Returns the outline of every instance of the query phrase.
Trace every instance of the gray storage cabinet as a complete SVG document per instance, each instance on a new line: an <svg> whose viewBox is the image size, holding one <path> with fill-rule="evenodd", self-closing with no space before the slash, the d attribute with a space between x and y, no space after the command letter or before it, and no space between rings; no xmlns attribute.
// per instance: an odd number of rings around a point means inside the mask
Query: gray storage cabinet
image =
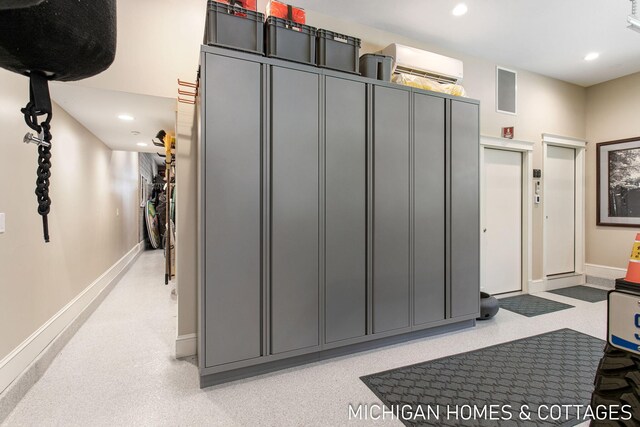
<svg viewBox="0 0 640 427"><path fill-rule="evenodd" d="M420 325L445 319L445 265L446 209L445 184L446 162L445 153L446 149L445 128L445 99L417 93L413 95L414 111L414 154L413 158L414 180L414 296L414 325Z"/></svg>
<svg viewBox="0 0 640 427"><path fill-rule="evenodd" d="M450 208L450 222L451 244L450 250L451 264L450 272L451 294L451 317L456 317L478 313L480 301L479 290L479 273L480 269L479 236L480 230L479 211L479 107L475 104L451 100L449 110L451 155L450 168L451 197Z"/></svg>
<svg viewBox="0 0 640 427"><path fill-rule="evenodd" d="M325 318L327 343L364 336L366 332L366 233L367 229L366 184L367 169L366 132L366 85L362 82L327 76L325 82L325 246Z"/></svg>
<svg viewBox="0 0 640 427"><path fill-rule="evenodd" d="M275 354L319 345L319 76L313 73L303 72L281 67L271 67L271 207L271 351Z"/></svg>
<svg viewBox="0 0 640 427"><path fill-rule="evenodd" d="M479 313L479 102L328 70L216 47L203 46L201 63L200 228L200 269L199 358L202 387L352 352L473 325Z"/></svg>
<svg viewBox="0 0 640 427"><path fill-rule="evenodd" d="M261 275L261 191L262 91L262 64L228 57L217 57L208 60L204 79L205 93L216 94L208 99L204 115L207 124L204 136L204 158L207 166L204 170L204 286L202 295L206 308L204 313L205 333L204 357L208 367L261 356L261 338L262 334L261 301L262 286ZM242 111L243 123L238 124L238 111ZM232 68L234 73L227 73Z"/></svg>
<svg viewBox="0 0 640 427"><path fill-rule="evenodd" d="M373 95L373 148L374 152L373 179L373 333L379 333L408 327L410 302L409 293L409 231L409 187L410 173L409 168L410 128L409 103L411 92L400 89L376 86Z"/></svg>

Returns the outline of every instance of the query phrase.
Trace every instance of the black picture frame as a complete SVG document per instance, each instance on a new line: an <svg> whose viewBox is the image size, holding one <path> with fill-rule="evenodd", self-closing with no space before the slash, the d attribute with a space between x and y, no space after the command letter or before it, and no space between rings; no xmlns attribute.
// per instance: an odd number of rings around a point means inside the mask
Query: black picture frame
<svg viewBox="0 0 640 427"><path fill-rule="evenodd" d="M598 226L623 227L640 228L640 137L598 143L596 147L596 217Z"/></svg>

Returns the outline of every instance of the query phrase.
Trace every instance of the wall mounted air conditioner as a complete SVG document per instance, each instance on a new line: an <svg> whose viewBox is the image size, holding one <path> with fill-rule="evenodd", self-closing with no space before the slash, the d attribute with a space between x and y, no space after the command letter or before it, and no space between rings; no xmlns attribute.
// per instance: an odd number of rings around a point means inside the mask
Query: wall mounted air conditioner
<svg viewBox="0 0 640 427"><path fill-rule="evenodd" d="M393 57L394 61L393 72L412 74L433 79L443 83L460 83L463 78L463 63L459 60L441 55L411 47L398 44L391 44L381 51L382 54Z"/></svg>

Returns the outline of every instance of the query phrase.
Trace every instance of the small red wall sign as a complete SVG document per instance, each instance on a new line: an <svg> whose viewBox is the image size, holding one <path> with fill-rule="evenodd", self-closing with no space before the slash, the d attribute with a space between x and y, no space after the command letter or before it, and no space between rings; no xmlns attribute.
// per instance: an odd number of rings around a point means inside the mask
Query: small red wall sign
<svg viewBox="0 0 640 427"><path fill-rule="evenodd" d="M514 127L503 127L502 130L502 137L505 138L509 139L513 139L514 135Z"/></svg>

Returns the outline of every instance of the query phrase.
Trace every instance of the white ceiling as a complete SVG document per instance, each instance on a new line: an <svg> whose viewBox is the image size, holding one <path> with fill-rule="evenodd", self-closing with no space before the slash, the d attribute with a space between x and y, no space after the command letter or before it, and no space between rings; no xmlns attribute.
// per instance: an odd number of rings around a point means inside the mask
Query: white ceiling
<svg viewBox="0 0 640 427"><path fill-rule="evenodd" d="M488 59L504 65L531 71L584 86L588 86L640 71L640 34L626 28L626 18L631 12L631 2L626 0L397 0L294 0L302 7L419 40L450 50ZM466 1L468 14L455 18L451 13L454 5ZM590 62L584 61L584 55L594 51L600 53L600 58Z"/></svg>
<svg viewBox="0 0 640 427"><path fill-rule="evenodd" d="M54 83L50 85L51 96L53 100L113 150L148 152L162 152L161 148L153 146L151 142L159 130L163 129L168 132L173 131L175 127L176 99L167 98L85 87L67 83ZM134 121L122 121L117 116L121 114L127 114L134 117ZM135 145L139 142L148 143L146 147ZM136 131L140 134L135 136L131 131Z"/></svg>

